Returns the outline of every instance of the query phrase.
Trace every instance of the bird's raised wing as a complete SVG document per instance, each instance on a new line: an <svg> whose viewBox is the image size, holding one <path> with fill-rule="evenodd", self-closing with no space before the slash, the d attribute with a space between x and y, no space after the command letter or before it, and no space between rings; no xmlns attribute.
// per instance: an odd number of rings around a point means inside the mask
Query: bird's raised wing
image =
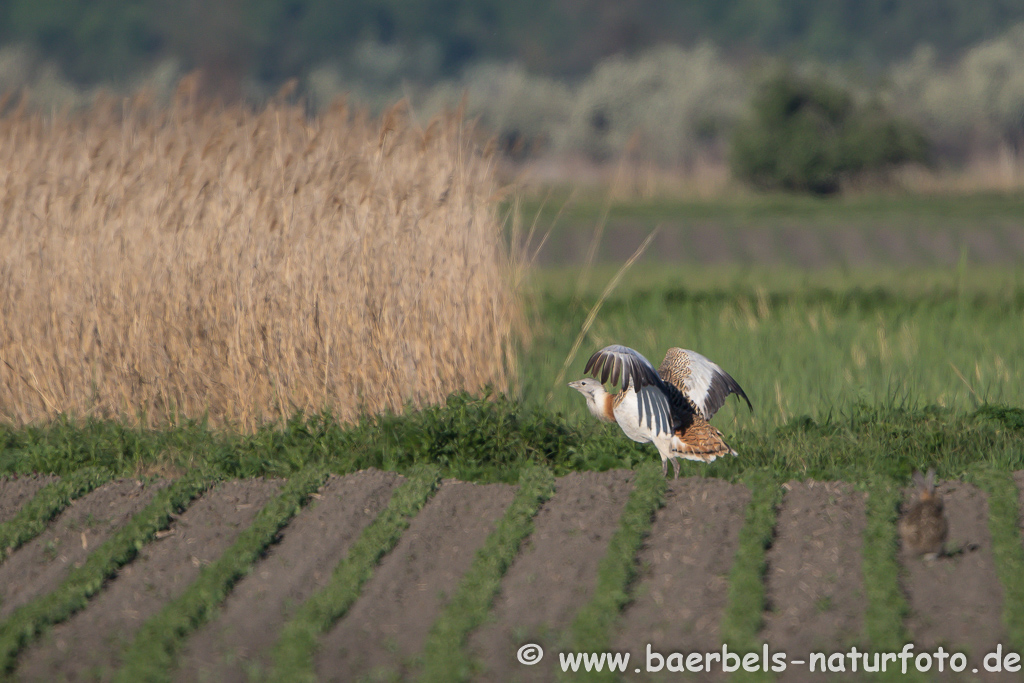
<svg viewBox="0 0 1024 683"><path fill-rule="evenodd" d="M704 419L709 420L723 406L728 395L734 393L743 398L752 411L752 404L743 390L734 379L719 366L696 351L672 348L667 353L659 371L660 377L680 390L694 405Z"/></svg>
<svg viewBox="0 0 1024 683"><path fill-rule="evenodd" d="M594 353L586 364L584 371L604 383L610 380L613 385L618 383L621 376L623 392L631 388L638 392L645 386L661 386L662 378L654 367L643 355L631 348L620 345L610 345Z"/></svg>
<svg viewBox="0 0 1024 683"><path fill-rule="evenodd" d="M673 417L673 412L666 394L659 387L647 386L636 392L637 398L637 409L640 426L644 426L655 435L671 435L675 429L675 421Z"/></svg>
<svg viewBox="0 0 1024 683"><path fill-rule="evenodd" d="M654 420L653 428L660 434L671 432L672 418L673 413L665 392L666 388L657 370L643 355L631 348L620 345L610 345L593 354L585 366L585 371L603 383L610 381L613 385L618 384L621 378L623 393L631 388L637 393L637 408L639 421L650 429Z"/></svg>

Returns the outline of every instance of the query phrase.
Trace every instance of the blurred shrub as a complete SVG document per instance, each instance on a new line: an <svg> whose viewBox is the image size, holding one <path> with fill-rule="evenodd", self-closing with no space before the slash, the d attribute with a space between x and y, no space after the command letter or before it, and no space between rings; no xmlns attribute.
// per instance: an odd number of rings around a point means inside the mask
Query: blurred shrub
<svg viewBox="0 0 1024 683"><path fill-rule="evenodd" d="M747 97L747 88L740 71L727 62L716 48L706 44L690 50L669 46L656 47L636 57L615 56L602 61L579 87L573 99L571 116L558 142L562 151L583 152L593 159L602 160L617 157L629 148L636 156L663 164L678 165L690 162L701 148L714 143L742 113Z"/></svg>
<svg viewBox="0 0 1024 683"><path fill-rule="evenodd" d="M734 175L762 189L830 194L840 190L843 182L867 174L878 173L901 163L924 160L928 148L923 135L914 124L888 116L877 104L859 106L848 92L825 81L784 74L770 79L753 99L751 120L737 126L733 135L730 162Z"/></svg>
<svg viewBox="0 0 1024 683"><path fill-rule="evenodd" d="M118 85L108 84L102 87L81 86L69 79L56 62L44 59L36 50L25 44L15 44L0 47L0 97L10 95L16 102L21 98L29 109L37 111L80 110L91 105L101 91L123 93L144 91L160 102L168 102L181 75L179 65L172 59L155 62L150 68L137 70L131 81Z"/></svg>
<svg viewBox="0 0 1024 683"><path fill-rule="evenodd" d="M969 147L1003 145L1020 152L1024 149L1024 23L1012 28L1000 37L984 42L965 52L959 60L945 67L939 63L934 49L926 46L919 48L910 59L894 66L890 71L890 98L901 110L925 124L938 142L951 151L966 153Z"/></svg>
<svg viewBox="0 0 1024 683"><path fill-rule="evenodd" d="M454 107L465 94L468 113L479 119L482 127L497 136L502 152L514 158L538 153L550 148L553 137L563 130L572 106L572 91L568 85L552 78L531 74L522 65L486 63L467 69L459 81L450 81L433 88L425 98L424 110L431 113L446 107Z"/></svg>

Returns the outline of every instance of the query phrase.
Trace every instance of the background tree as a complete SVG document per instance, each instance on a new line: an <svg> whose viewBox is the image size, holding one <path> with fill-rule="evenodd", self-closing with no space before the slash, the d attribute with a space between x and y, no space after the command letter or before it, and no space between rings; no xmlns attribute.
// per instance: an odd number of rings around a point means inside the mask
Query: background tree
<svg viewBox="0 0 1024 683"><path fill-rule="evenodd" d="M902 163L926 160L927 144L923 134L911 123L891 117L878 105L858 106L849 93L821 80L800 78L790 73L770 78L752 102L752 119L736 127L733 135L730 162L734 175L758 188L829 194L839 191L844 181L884 171Z"/></svg>

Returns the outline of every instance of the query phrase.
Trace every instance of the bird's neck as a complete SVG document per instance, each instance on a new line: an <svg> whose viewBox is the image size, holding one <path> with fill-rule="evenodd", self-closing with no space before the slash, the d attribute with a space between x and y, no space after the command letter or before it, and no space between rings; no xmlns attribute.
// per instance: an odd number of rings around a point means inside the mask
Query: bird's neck
<svg viewBox="0 0 1024 683"><path fill-rule="evenodd" d="M587 402L588 408L593 415L600 420L607 422L616 422L614 414L614 404L615 394L609 393L602 388L592 396L588 396Z"/></svg>

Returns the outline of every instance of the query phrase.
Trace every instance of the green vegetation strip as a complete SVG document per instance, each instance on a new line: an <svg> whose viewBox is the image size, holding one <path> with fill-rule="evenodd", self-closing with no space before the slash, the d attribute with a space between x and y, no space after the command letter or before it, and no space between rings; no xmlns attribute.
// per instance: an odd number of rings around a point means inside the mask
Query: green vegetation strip
<svg viewBox="0 0 1024 683"><path fill-rule="evenodd" d="M608 549L598 568L597 580L592 597L579 611L570 628L571 643L567 649L576 652L604 652L610 650L612 629L622 609L630 599L629 588L637 568L637 554L644 538L649 531L655 513L663 505L667 483L659 463L650 463L635 469L635 484L621 516L619 526L609 543ZM598 675L614 679L616 675L605 670Z"/></svg>
<svg viewBox="0 0 1024 683"><path fill-rule="evenodd" d="M253 564L274 541L281 529L300 511L311 495L317 491L329 475L324 468L310 468L290 478L280 494L261 509L250 527L243 531L233 545L216 561L206 566L181 596L165 605L163 609L144 623L135 639L125 652L124 663L115 680L133 683L153 681L170 681L176 653L186 636L211 618L237 581L247 573Z"/></svg>
<svg viewBox="0 0 1024 683"><path fill-rule="evenodd" d="M772 544L777 517L777 510L782 498L782 488L775 476L765 470L753 470L743 478L743 482L748 488L751 496L746 509L744 524L739 533L737 549L729 576L727 601L721 624L722 639L737 653L753 652L758 649L757 637L762 627L764 610L766 605L764 577L767 566L766 551Z"/></svg>
<svg viewBox="0 0 1024 683"><path fill-rule="evenodd" d="M898 560L897 520L901 494L899 487L890 479L878 476L868 480L868 498L866 502L866 526L863 537L862 571L867 599L865 618L865 630L870 647L876 652L898 651L908 639L903 620L910 609L900 586L900 566Z"/></svg>
<svg viewBox="0 0 1024 683"><path fill-rule="evenodd" d="M404 483L394 491L387 506L370 525L365 528L344 559L336 567L328 584L302 604L293 618L284 625L281 637L273 651L273 666L269 680L290 682L315 681L314 655L320 635L345 614L358 597L365 582L372 576L374 569L382 557L394 547L413 516L422 508L439 485L441 471L437 468L428 466L413 469Z"/></svg>
<svg viewBox="0 0 1024 683"><path fill-rule="evenodd" d="M89 599L100 591L105 581L111 578L119 568L132 561L143 546L152 540L157 532L168 527L172 515L183 511L191 501L208 488L214 480L204 472L196 471L158 492L152 501L109 539L90 554L82 566L71 569L67 577L55 590L20 607L0 624L0 674L10 672L15 665L17 655L46 628L62 621L86 606Z"/></svg>
<svg viewBox="0 0 1024 683"><path fill-rule="evenodd" d="M466 637L485 620L500 585L501 578L518 554L521 542L534 530L532 521L540 506L555 493L555 479L550 470L544 467L531 467L524 470L520 477L519 488L513 501L495 530L477 553L473 565L462 579L457 591L432 627L424 649L421 681L444 683L468 680L472 674L471 661L465 650Z"/></svg>
<svg viewBox="0 0 1024 683"><path fill-rule="evenodd" d="M875 653L900 651L911 639L903 621L910 610L900 584L901 570L897 554L899 547L897 524L902 491L896 482L880 474L868 478L868 497L866 507L866 526L863 538L862 570L867 598L865 618L865 630L870 651ZM905 675L899 667L890 667L883 673L876 674L879 680L921 681L930 680L928 676L910 667Z"/></svg>
<svg viewBox="0 0 1024 683"><path fill-rule="evenodd" d="M0 525L0 563L12 552L38 535L46 528L47 524L69 505L71 501L88 493L111 479L111 473L104 468L90 467L78 471L63 479L45 486L8 521Z"/></svg>
<svg viewBox="0 0 1024 683"><path fill-rule="evenodd" d="M1018 652L1024 650L1024 547L1021 536L1021 521L1017 487L1010 473L989 469L977 471L972 478L988 495L989 525L997 574L1003 589L1003 619L1009 639L1008 649Z"/></svg>

